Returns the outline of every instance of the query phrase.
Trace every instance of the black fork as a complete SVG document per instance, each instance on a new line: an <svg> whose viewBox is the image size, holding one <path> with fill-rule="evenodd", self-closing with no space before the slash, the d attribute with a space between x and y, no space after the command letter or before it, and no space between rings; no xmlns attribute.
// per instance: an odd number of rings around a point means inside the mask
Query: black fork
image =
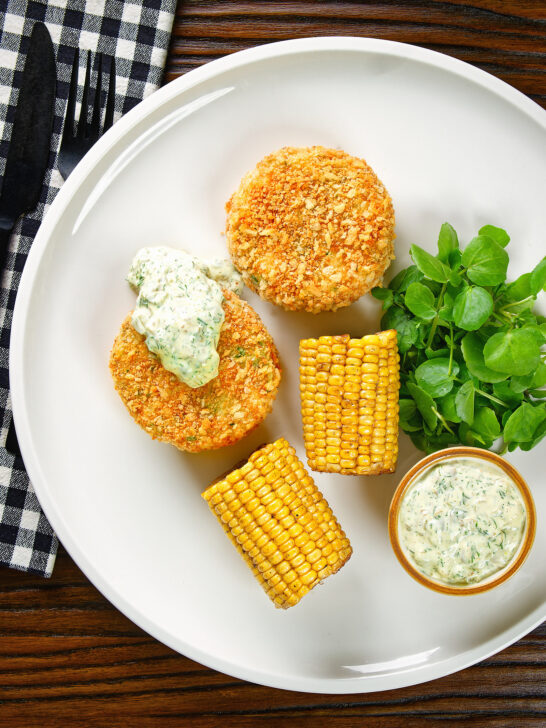
<svg viewBox="0 0 546 728"><path fill-rule="evenodd" d="M96 89L91 90L91 51L87 52L87 65L79 121L75 120L75 112L78 84L79 54L76 48L73 62L69 92L65 117L65 123L58 156L58 168L63 178L67 178L77 164L106 130L112 126L113 122L115 99L115 59L110 57L109 79L106 100L106 109L104 115L104 121L101 127L102 97L103 54L98 52L96 61L97 79ZM16 434L13 418L8 429L6 444L6 449L13 454L21 456ZM89 109L92 104L92 110L91 121L89 121Z"/></svg>
<svg viewBox="0 0 546 728"><path fill-rule="evenodd" d="M79 120L75 119L78 83L79 55L77 48L73 60L71 79L65 117L65 123L59 151L58 167L62 177L66 179L77 164L106 130L112 126L114 114L115 96L115 61L114 57L109 57L109 78L106 96L106 107L104 115L104 121L101 126L102 106L102 99L103 53L98 53L96 57L97 82L94 91L91 87L92 60L90 50L87 54L87 65ZM92 107L91 119L89 122L89 111Z"/></svg>

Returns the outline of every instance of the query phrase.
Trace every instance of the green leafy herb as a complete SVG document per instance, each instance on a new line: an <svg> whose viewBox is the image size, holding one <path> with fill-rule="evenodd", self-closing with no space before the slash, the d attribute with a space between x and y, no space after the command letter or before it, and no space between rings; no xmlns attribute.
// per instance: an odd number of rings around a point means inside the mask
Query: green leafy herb
<svg viewBox="0 0 546 728"><path fill-rule="evenodd" d="M531 273L525 273L513 282L508 285L504 293L504 295L509 302L520 302L531 296Z"/></svg>
<svg viewBox="0 0 546 728"><path fill-rule="evenodd" d="M473 430L483 435L486 440L493 441L500 435L500 425L493 409L489 407L481 407L476 412L472 426Z"/></svg>
<svg viewBox="0 0 546 728"><path fill-rule="evenodd" d="M392 290L388 288L381 288L377 287L372 290L372 295L377 299L383 301L383 310L388 309L392 304L394 295Z"/></svg>
<svg viewBox="0 0 546 728"><path fill-rule="evenodd" d="M455 423L459 423L461 419L457 412L456 405L456 397L457 393L452 391L451 393L441 398L439 402L440 404L440 411L444 418L448 421Z"/></svg>
<svg viewBox="0 0 546 728"><path fill-rule="evenodd" d="M524 387L521 391L516 393L511 387L510 381L505 380L493 385L493 394L508 407L514 407L519 405L523 398L523 392L526 387Z"/></svg>
<svg viewBox="0 0 546 728"><path fill-rule="evenodd" d="M508 375L493 370L485 365L483 353L484 343L477 334L468 334L462 339L461 346L461 351L469 371L475 377L485 382L492 383L503 381Z"/></svg>
<svg viewBox="0 0 546 728"><path fill-rule="evenodd" d="M456 395L455 400L455 406L458 417L469 425L472 425L474 420L474 408L475 390L473 381L469 380L462 385Z"/></svg>
<svg viewBox="0 0 546 728"><path fill-rule="evenodd" d="M399 404L399 410L400 422L403 423L403 427L406 432L418 431L422 429L422 421L417 411L416 405L414 401L409 399L400 399Z"/></svg>
<svg viewBox="0 0 546 728"><path fill-rule="evenodd" d="M443 223L438 238L438 254L434 256L418 245L412 245L410 251L414 264L398 273L387 288L373 289L373 295L383 302L382 328L396 328L401 358L400 425L419 449L429 452L454 444L462 443L487 448L502 437L504 450L531 449L546 436L546 318L532 311L536 298L546 287L546 258L511 283L506 281L509 257L506 249L511 237L501 228L486 224L462 250L456 231L447 223Z"/></svg>
<svg viewBox="0 0 546 728"><path fill-rule="evenodd" d="M405 292L411 283L420 281L423 279L423 275L415 265L412 265L402 271L393 278L389 285L389 289L398 292Z"/></svg>
<svg viewBox="0 0 546 728"><path fill-rule="evenodd" d="M509 381L509 386L513 393L518 394L522 396L525 391L531 388L531 384L534 377L534 372L523 376L512 376Z"/></svg>
<svg viewBox="0 0 546 728"><path fill-rule="evenodd" d="M411 382L407 382L407 387L416 405L416 406L431 431L436 427L437 421L437 414L435 411L434 402L433 398L417 385Z"/></svg>
<svg viewBox="0 0 546 728"><path fill-rule="evenodd" d="M435 281L442 283L448 281L450 273L450 269L437 258L415 244L410 247L410 254L419 270L429 279Z"/></svg>
<svg viewBox="0 0 546 728"><path fill-rule="evenodd" d="M493 310L493 299L490 293L486 289L476 286L468 286L459 293L454 302L453 309L453 319L455 324L462 329L469 331L474 331L480 328L489 318Z"/></svg>
<svg viewBox="0 0 546 728"><path fill-rule="evenodd" d="M541 361L538 366L534 373L529 386L533 389L540 389L546 385L546 362Z"/></svg>
<svg viewBox="0 0 546 728"><path fill-rule="evenodd" d="M398 345L401 353L408 351L416 342L418 337L418 328L415 320L399 307L392 306L382 318L382 327L385 329L396 329L398 334Z"/></svg>
<svg viewBox="0 0 546 728"><path fill-rule="evenodd" d="M451 391L453 387L453 377L458 373L459 369L458 365L452 362L450 368L450 360L446 358L432 358L418 366L415 371L415 378L418 385L431 396L435 398L442 397Z"/></svg>
<svg viewBox="0 0 546 728"><path fill-rule="evenodd" d="M448 222L442 224L439 235L438 242L438 247L439 251L438 258L444 262L449 262L449 258L451 253L458 251L459 245L457 234L453 227Z"/></svg>
<svg viewBox="0 0 546 728"><path fill-rule="evenodd" d="M490 225L485 225L478 231L479 235L486 236L492 239L504 248L510 242L510 237L504 229Z"/></svg>
<svg viewBox="0 0 546 728"><path fill-rule="evenodd" d="M425 320L430 320L434 318L436 314L436 310L434 306L435 300L434 295L430 289L424 285L418 282L413 282L408 287L405 296L405 303L408 309L417 316Z"/></svg>
<svg viewBox="0 0 546 728"><path fill-rule="evenodd" d="M535 407L525 401L521 406L514 411L507 421L504 430L504 438L506 442L524 442L533 439L535 432L540 424L546 419L546 411L544 405L540 405Z"/></svg>
<svg viewBox="0 0 546 728"><path fill-rule="evenodd" d="M471 281L482 286L494 286L504 282L506 276L509 258L503 247L487 236L479 235L468 244L463 253L461 261L466 270L466 274Z"/></svg>
<svg viewBox="0 0 546 728"><path fill-rule="evenodd" d="M524 328L495 333L484 345L484 362L490 369L507 374L518 372L520 374L527 374L534 371L538 365L540 357L540 348L532 332Z"/></svg>
<svg viewBox="0 0 546 728"><path fill-rule="evenodd" d="M537 295L539 291L545 288L546 284L546 256L539 263L531 273L530 283L530 287L532 295Z"/></svg>

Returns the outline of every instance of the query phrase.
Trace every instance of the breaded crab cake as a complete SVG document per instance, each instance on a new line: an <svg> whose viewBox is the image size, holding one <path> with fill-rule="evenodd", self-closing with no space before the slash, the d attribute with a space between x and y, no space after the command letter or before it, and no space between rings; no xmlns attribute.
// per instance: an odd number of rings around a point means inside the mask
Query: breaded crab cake
<svg viewBox="0 0 546 728"><path fill-rule="evenodd" d="M395 221L392 201L384 186L364 160L352 156L342 151L316 146L308 148L285 147L261 160L254 170L245 175L236 191L226 205L227 217L226 232L229 251L246 284L263 298L290 310L303 310L314 313L347 306L381 282L384 273L394 256L393 246Z"/></svg>
<svg viewBox="0 0 546 728"><path fill-rule="evenodd" d="M225 316L217 349L220 359L218 376L201 387L191 388L162 366L157 356L150 352L143 336L132 327L130 314L124 321L111 351L110 367L116 389L133 418L152 438L171 443L181 450L196 452L215 449L232 444L246 435L261 422L270 411L279 386L281 371L278 354L272 339L255 311L234 293L223 289L223 308Z"/></svg>

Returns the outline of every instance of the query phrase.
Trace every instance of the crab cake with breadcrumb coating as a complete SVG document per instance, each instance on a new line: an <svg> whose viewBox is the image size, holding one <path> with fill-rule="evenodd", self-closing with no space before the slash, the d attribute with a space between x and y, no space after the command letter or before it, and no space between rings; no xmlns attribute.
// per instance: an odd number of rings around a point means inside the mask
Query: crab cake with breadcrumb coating
<svg viewBox="0 0 546 728"><path fill-rule="evenodd" d="M266 157L247 175L226 205L227 217L226 232L230 254L245 283L263 298L288 310L303 310L314 313L347 306L381 282L384 272L394 257L393 243L395 222L392 201L384 186L367 163L342 151L315 146L308 148L286 147Z"/></svg>
<svg viewBox="0 0 546 728"><path fill-rule="evenodd" d="M217 350L220 357L218 375L201 387L191 388L163 366L157 356L148 349L144 336L136 331L131 322L131 314L126 318L116 339L111 353L110 367L116 389L135 421L155 439L173 444L179 449L192 452L215 449L235 443L260 424L271 409L280 383L281 371L278 354L272 339L255 311L233 292L223 289L224 300L222 305L225 317L221 330Z"/></svg>

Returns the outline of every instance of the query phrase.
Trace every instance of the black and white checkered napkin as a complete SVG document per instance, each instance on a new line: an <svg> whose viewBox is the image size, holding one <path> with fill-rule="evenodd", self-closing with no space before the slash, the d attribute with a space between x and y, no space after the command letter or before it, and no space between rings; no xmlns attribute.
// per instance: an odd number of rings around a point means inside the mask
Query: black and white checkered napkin
<svg viewBox="0 0 546 728"><path fill-rule="evenodd" d="M57 539L43 513L24 468L23 461L7 452L4 443L12 416L9 392L8 369L10 330L16 293L27 254L43 217L63 182L55 164L68 91L74 48L103 52L116 58L116 119L160 86L177 0L1 0L0 7L0 171L3 175L24 62L34 21L45 22L53 39L57 62L57 95L49 164L38 208L18 223L12 237L0 288L0 412L2 427L0 440L0 563L18 569L51 576L57 548ZM86 53L80 53L80 63L85 65ZM84 71L82 66L79 76L82 82Z"/></svg>

